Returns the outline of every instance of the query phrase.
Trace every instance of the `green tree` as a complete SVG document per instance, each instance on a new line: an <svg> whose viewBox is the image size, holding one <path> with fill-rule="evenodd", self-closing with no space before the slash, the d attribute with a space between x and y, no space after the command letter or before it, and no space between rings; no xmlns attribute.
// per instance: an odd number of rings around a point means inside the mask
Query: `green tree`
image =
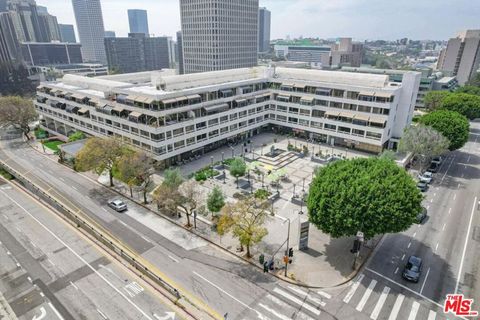
<svg viewBox="0 0 480 320"><path fill-rule="evenodd" d="M238 178L245 175L246 170L247 168L244 160L238 157L234 159L233 160L230 165L230 174L236 178L237 188L238 186Z"/></svg>
<svg viewBox="0 0 480 320"><path fill-rule="evenodd" d="M243 246L246 246L247 250L247 257L250 258L251 254L250 250L251 246L260 242L268 233L268 232L264 225L268 216L268 210L269 206L268 202L259 200L252 196L251 196L232 204L227 204L223 209L217 225L217 230L220 235L223 235L231 231L234 237L238 239L243 251Z"/></svg>
<svg viewBox="0 0 480 320"><path fill-rule="evenodd" d="M417 215L421 210L422 196L414 181L405 170L388 159L376 158L357 158L355 159L336 162L319 170L311 185L307 202L309 214L309 220L321 230L335 238L356 235L358 231L362 231L368 240L378 234L399 232L407 230L416 220Z"/></svg>
<svg viewBox="0 0 480 320"><path fill-rule="evenodd" d="M159 210L165 210L170 212L173 214L177 214L178 212L177 208L181 198L178 192L178 189L175 189L163 183L155 189L153 193L153 198L156 203Z"/></svg>
<svg viewBox="0 0 480 320"><path fill-rule="evenodd" d="M28 141L30 139L29 134L31 130L29 125L38 118L38 116L31 100L17 96L8 96L4 97L0 97L0 125L10 125L21 130Z"/></svg>
<svg viewBox="0 0 480 320"><path fill-rule="evenodd" d="M459 93L463 93L475 95L480 96L480 82L478 86L469 86L469 85L458 88L456 92Z"/></svg>
<svg viewBox="0 0 480 320"><path fill-rule="evenodd" d="M396 159L396 153L392 150L384 150L379 156L379 158L388 159L392 161L395 161Z"/></svg>
<svg viewBox="0 0 480 320"><path fill-rule="evenodd" d="M465 116L469 119L472 120L476 118L480 118L480 96L473 95L464 93L455 93L447 96L443 99L441 104L441 108L446 110L455 111Z"/></svg>
<svg viewBox="0 0 480 320"><path fill-rule="evenodd" d="M452 94L451 92L447 91L428 91L424 98L424 104L426 109L431 111L440 108L444 99Z"/></svg>
<svg viewBox="0 0 480 320"><path fill-rule="evenodd" d="M421 159L420 160L422 168L433 158L447 152L450 144L449 140L436 130L431 127L421 124L413 126L406 129L402 138L399 144L399 152L411 152L415 158Z"/></svg>
<svg viewBox="0 0 480 320"><path fill-rule="evenodd" d="M190 218L194 211L201 204L202 194L198 182L194 180L188 180L181 184L178 189L178 193L180 196L178 204L179 208L180 207L185 211L187 219L187 227L191 227Z"/></svg>
<svg viewBox="0 0 480 320"><path fill-rule="evenodd" d="M164 181L161 183L163 184L174 189L178 189L178 187L182 184L184 180L178 168L174 168L176 169L166 169L164 172Z"/></svg>
<svg viewBox="0 0 480 320"><path fill-rule="evenodd" d="M439 132L450 141L449 150L455 150L463 147L468 140L470 127L468 119L464 116L454 111L442 110L438 110L427 114L420 118L419 122L425 125L433 128Z"/></svg>
<svg viewBox="0 0 480 320"><path fill-rule="evenodd" d="M143 195L144 203L147 204L147 194L153 185L152 177L154 172L153 165L153 161L145 152L139 151L132 154L125 154L117 161L116 167L119 179L127 184L130 188L130 192L132 197L132 186L138 186L141 190Z"/></svg>
<svg viewBox="0 0 480 320"><path fill-rule="evenodd" d="M69 136L68 137L68 142L72 142L80 140L87 138L86 137L84 133L80 131L77 131L75 132Z"/></svg>
<svg viewBox="0 0 480 320"><path fill-rule="evenodd" d="M129 152L129 149L122 144L119 140L111 138L102 138L94 137L87 140L87 141L81 150L80 150L75 159L76 169L80 171L85 171L94 170L97 174L101 174L106 170L108 171L110 183L110 186L113 186L113 174L114 168L120 157Z"/></svg>
<svg viewBox="0 0 480 320"><path fill-rule="evenodd" d="M208 195L207 200L207 207L211 213L217 213L221 211L225 204L225 197L223 193L219 187L217 186L216 185Z"/></svg>
<svg viewBox="0 0 480 320"><path fill-rule="evenodd" d="M10 95L33 96L35 92L35 86L33 81L29 79L29 75L28 71L23 64L19 63L9 62L0 63L0 93L5 96Z"/></svg>

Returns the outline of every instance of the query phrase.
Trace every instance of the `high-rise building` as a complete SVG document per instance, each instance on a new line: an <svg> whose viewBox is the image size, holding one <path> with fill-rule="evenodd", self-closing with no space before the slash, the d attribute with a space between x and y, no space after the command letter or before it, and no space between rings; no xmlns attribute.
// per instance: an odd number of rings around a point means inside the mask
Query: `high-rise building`
<svg viewBox="0 0 480 320"><path fill-rule="evenodd" d="M61 36L59 27L57 19L55 16L49 14L46 7L38 6L37 8L40 30L43 39L46 39L46 42L55 41L61 41Z"/></svg>
<svg viewBox="0 0 480 320"><path fill-rule="evenodd" d="M0 13L2 12L6 12L7 10L7 0L0 0Z"/></svg>
<svg viewBox="0 0 480 320"><path fill-rule="evenodd" d="M438 69L452 76L456 76L457 80L460 85L464 84L474 77L480 65L480 30L467 30L458 34L457 37L449 39L447 46L441 53L438 61L437 68Z"/></svg>
<svg viewBox="0 0 480 320"><path fill-rule="evenodd" d="M21 61L21 55L20 48L11 16L6 12L0 12L0 62Z"/></svg>
<svg viewBox="0 0 480 320"><path fill-rule="evenodd" d="M107 30L104 33L104 37L107 38L112 38L116 37L116 35L115 31Z"/></svg>
<svg viewBox="0 0 480 320"><path fill-rule="evenodd" d="M110 69L118 71L120 73L127 73L143 71L157 70L170 67L170 58L171 52L170 48L171 40L167 37L147 37L142 33L130 33L128 37L105 38L105 46L107 55L108 65Z"/></svg>
<svg viewBox="0 0 480 320"><path fill-rule="evenodd" d="M177 35L177 50L178 58L177 56L178 66L178 70L179 74L184 74L184 66L183 57L182 32L180 31L178 31L176 35Z"/></svg>
<svg viewBox="0 0 480 320"><path fill-rule="evenodd" d="M73 7L77 26L78 33L82 47L82 54L85 62L99 62L105 64L107 63L104 41L104 28L102 12L100 0L72 0Z"/></svg>
<svg viewBox="0 0 480 320"><path fill-rule="evenodd" d="M76 38L73 25L65 24L59 24L59 28L61 36L61 40L62 42L71 43L76 43Z"/></svg>
<svg viewBox="0 0 480 320"><path fill-rule="evenodd" d="M142 33L146 35L148 38L149 34L148 21L147 12L146 10L136 9L128 9L128 14L130 33Z"/></svg>
<svg viewBox="0 0 480 320"><path fill-rule="evenodd" d="M18 40L23 42L28 41L37 42L49 41L46 35L46 31L42 32L40 26L36 3L34 0L9 0L7 3L7 9L12 19Z"/></svg>
<svg viewBox="0 0 480 320"><path fill-rule="evenodd" d="M258 28L258 0L180 0L182 35L182 45L184 61L184 73L189 73L257 66Z"/></svg>
<svg viewBox="0 0 480 320"><path fill-rule="evenodd" d="M264 7L259 9L258 22L258 53L267 53L270 49L270 41L271 19L271 12Z"/></svg>
<svg viewBox="0 0 480 320"><path fill-rule="evenodd" d="M353 67L360 67L363 57L363 44L359 43L354 43L351 38L339 38L336 44L332 45L331 51L330 64L331 67L338 67L346 65Z"/></svg>
<svg viewBox="0 0 480 320"><path fill-rule="evenodd" d="M60 64L67 64L82 63L81 45L76 43L53 43L25 42L20 44L24 61L31 66L46 66Z"/></svg>

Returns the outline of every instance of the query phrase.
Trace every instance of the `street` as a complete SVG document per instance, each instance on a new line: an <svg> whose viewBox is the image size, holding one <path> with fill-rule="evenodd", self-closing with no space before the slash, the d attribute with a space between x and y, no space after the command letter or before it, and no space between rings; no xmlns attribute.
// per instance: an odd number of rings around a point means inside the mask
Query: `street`
<svg viewBox="0 0 480 320"><path fill-rule="evenodd" d="M106 207L106 202L117 195L108 189L40 154L24 143L12 142L0 152L0 158L33 180L52 189L108 229L116 237L154 264L173 281L221 315L227 314L228 319L426 319L446 319L442 309L446 293L460 292L469 298L480 299L475 275L478 267L474 254L479 247L477 199L480 160L477 140L480 134L480 124L472 123L470 140L463 148L448 155L444 160L440 169L425 196L423 204L428 209L428 218L421 224L413 226L405 232L385 236L376 249L370 260L353 282L336 288L317 290L304 288L284 283L242 262L200 238L166 220L154 216L144 208L126 199L129 209L126 213L118 213ZM418 283L406 282L401 275L407 258L413 254L423 259L423 270ZM98 270L110 275L102 267ZM46 262L46 268L54 268Z"/></svg>
<svg viewBox="0 0 480 320"><path fill-rule="evenodd" d="M20 319L155 319L163 319L173 310L158 298L159 294L151 290L125 270L118 262L113 262L76 231L35 200L16 187L0 179L0 255L2 263L0 267L0 294L9 303L12 310Z"/></svg>

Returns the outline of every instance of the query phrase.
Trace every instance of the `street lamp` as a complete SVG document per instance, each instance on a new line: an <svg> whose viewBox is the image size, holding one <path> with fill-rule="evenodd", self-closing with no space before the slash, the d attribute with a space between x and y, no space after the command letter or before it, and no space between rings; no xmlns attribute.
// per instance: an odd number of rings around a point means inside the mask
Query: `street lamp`
<svg viewBox="0 0 480 320"><path fill-rule="evenodd" d="M234 158L234 147L232 146L231 148L230 146L232 154L232 158Z"/></svg>
<svg viewBox="0 0 480 320"><path fill-rule="evenodd" d="M302 192L305 192L305 187L304 189L305 185L305 178L303 178L303 181Z"/></svg>
<svg viewBox="0 0 480 320"><path fill-rule="evenodd" d="M223 183L226 184L226 173L224 168L223 171Z"/></svg>
<svg viewBox="0 0 480 320"><path fill-rule="evenodd" d="M213 156L211 156L211 168L213 168Z"/></svg>
<svg viewBox="0 0 480 320"><path fill-rule="evenodd" d="M296 184L293 184L293 196L294 198L296 194L295 190L296 188Z"/></svg>
<svg viewBox="0 0 480 320"><path fill-rule="evenodd" d="M302 215L303 215L303 200L301 197L300 202L300 209L299 214Z"/></svg>
<svg viewBox="0 0 480 320"><path fill-rule="evenodd" d="M262 188L264 188L264 174L265 176L264 172L261 173L262 179Z"/></svg>
<svg viewBox="0 0 480 320"><path fill-rule="evenodd" d="M221 153L222 157L222 167L224 163L224 152Z"/></svg>

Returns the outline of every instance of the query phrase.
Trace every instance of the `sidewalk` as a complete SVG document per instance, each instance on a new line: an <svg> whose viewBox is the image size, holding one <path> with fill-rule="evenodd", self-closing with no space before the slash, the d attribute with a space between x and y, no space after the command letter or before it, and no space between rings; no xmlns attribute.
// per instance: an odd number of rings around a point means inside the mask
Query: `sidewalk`
<svg viewBox="0 0 480 320"><path fill-rule="evenodd" d="M269 216L266 225L269 233L261 243L251 248L253 258L249 261L260 268L259 257L262 253L266 260L273 259L276 268L273 272L280 278L284 278L284 269L283 256L286 249L286 244L288 224L290 218L290 241L289 246L294 249L293 263L288 265L288 281L311 287L331 287L343 284L355 276L357 272L352 269L354 256L350 253L353 243L353 238L332 239L310 223L308 246L307 250L298 250L300 222L307 220L306 208L291 201L293 194L300 195L304 187L307 191L313 176L313 171L320 165L311 161L309 157L296 159L285 167L289 179L281 182L279 187L280 197L273 203L275 216ZM219 186L226 195L228 201L235 201L233 194L241 192L247 194L250 190L249 179L253 190L262 188L261 178L253 174L239 179L243 188L236 188L235 179L227 173L227 178L224 185L222 176L211 179L201 184L202 192L206 196L214 186ZM209 215L205 216L198 215L196 229L192 228L192 232L222 248L244 259L245 252L238 252L239 243L237 239L233 238L230 234L220 237L215 231ZM271 134L263 134L253 138L254 152L260 154L268 151L273 143L278 148L286 150L288 142L300 146L308 142ZM212 155L215 161L221 160L221 151L226 159L231 157L231 150L227 158L225 148L209 153L198 160L180 167L181 172L186 175L191 173L210 164ZM149 195L149 204L145 206L157 214L140 222L154 230L165 223ZM373 248L362 247L360 256L357 260L357 271ZM115 180L114 190L130 198L130 189ZM91 179L108 186L110 181L106 175L98 176L92 173L86 173ZM180 217L167 215L164 217L184 227L187 222L186 217L183 213ZM342 154L349 157L364 156L364 154L334 149L333 154ZM132 200L143 206L143 196L139 191L134 191ZM315 145L316 150L322 147L322 152L332 154L332 147ZM269 182L264 180L264 187L272 192L276 192L276 188L269 186ZM43 153L42 147L37 143L31 143L37 150ZM157 184L161 183L161 176L156 175L154 179ZM234 154L240 150L243 146L238 146ZM48 153L48 157L57 158L52 154ZM309 149L313 148L313 144L309 144ZM300 209L305 213L299 215ZM276 137L277 143L272 142Z"/></svg>

